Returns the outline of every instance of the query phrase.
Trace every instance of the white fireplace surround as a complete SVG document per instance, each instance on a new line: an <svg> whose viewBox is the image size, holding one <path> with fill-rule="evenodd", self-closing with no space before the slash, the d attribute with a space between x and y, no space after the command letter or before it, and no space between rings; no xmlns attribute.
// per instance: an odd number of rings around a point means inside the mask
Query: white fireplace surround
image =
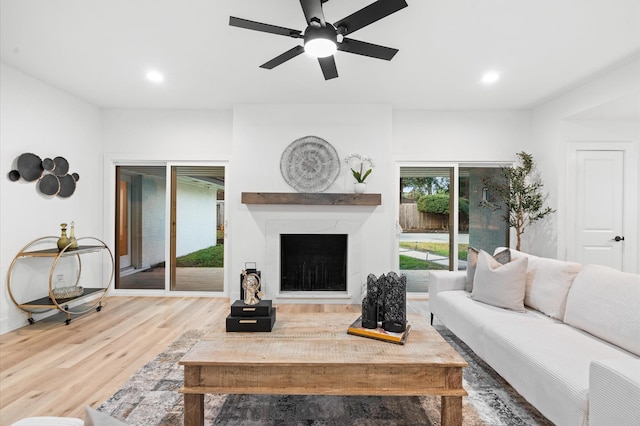
<svg viewBox="0 0 640 426"><path fill-rule="evenodd" d="M266 254L263 281L267 295L271 295L275 302L316 303L358 303L362 290L363 274L362 241L361 230L363 225L363 221L335 220L267 220L265 224ZM280 248L281 234L347 234L347 291L280 291Z"/></svg>

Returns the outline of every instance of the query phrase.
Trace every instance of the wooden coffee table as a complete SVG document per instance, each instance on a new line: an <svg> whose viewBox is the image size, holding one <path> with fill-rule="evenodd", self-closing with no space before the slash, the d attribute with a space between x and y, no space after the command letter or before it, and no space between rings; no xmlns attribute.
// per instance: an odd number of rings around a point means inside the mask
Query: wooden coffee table
<svg viewBox="0 0 640 426"><path fill-rule="evenodd" d="M236 394L376 395L388 396L411 395L438 395L442 397L441 419L442 425L462 425L462 397L467 394L462 385L462 369L468 365L464 360L421 315L414 314L407 317L412 327L404 346L347 334L347 328L359 315L352 313L288 313L278 311L276 323L271 333L226 333L223 324L195 345L180 361L184 368L184 425L189 426L204 425L204 393Z"/></svg>

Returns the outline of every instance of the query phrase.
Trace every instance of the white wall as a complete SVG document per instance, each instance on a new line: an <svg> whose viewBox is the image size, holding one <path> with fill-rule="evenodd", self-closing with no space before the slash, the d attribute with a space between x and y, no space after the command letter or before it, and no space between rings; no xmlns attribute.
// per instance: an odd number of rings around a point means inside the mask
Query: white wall
<svg viewBox="0 0 640 426"><path fill-rule="evenodd" d="M395 235L393 200L398 191L393 179L391 112L390 106L370 105L280 105L234 107L234 124L233 165L229 174L229 181L233 186L226 194L228 232L232 237L231 255L227 267L238 275L246 262L256 262L259 270L264 267L267 255L267 227L271 221L288 222L310 221L323 222L353 221L362 224L358 232L360 240L359 246L353 248L361 257L358 265L351 265L357 272L350 270L347 286L353 303L359 303L360 286L368 273L382 274L390 271L394 262L392 251ZM345 206L266 206L241 204L241 192L296 192L285 181L280 172L280 161L283 151L295 140L309 135L323 138L335 148L339 157L341 171L337 179L326 192L342 193L353 191L353 176L343 160L350 153L355 152L373 157L376 166L367 181L367 193L382 193L382 205L377 207ZM264 282L266 296L277 300L279 282ZM238 298L239 287L232 286L231 298Z"/></svg>
<svg viewBox="0 0 640 426"><path fill-rule="evenodd" d="M161 159L167 161L185 160L190 161L228 160L231 154L232 132L232 111L228 110L115 110L111 109L103 111L104 151L108 158L117 158L147 160Z"/></svg>
<svg viewBox="0 0 640 426"><path fill-rule="evenodd" d="M530 111L438 111L416 110L394 110L393 115L393 154L396 161L453 162L514 161L516 153L528 146L530 142Z"/></svg>
<svg viewBox="0 0 640 426"><path fill-rule="evenodd" d="M0 211L0 274L2 281L0 288L0 332L5 332L26 324L27 315L15 306L8 296L5 280L9 266L17 252L30 241L43 236L60 236L60 223L76 221L76 237L93 236L103 238L102 147L101 117L99 109L22 73L4 64L0 64L0 161L1 174L0 185L1 200ZM23 181L11 182L6 176L15 166L14 161L21 153L35 153L43 159L61 156L68 160L71 172L76 172L80 176L75 193L70 198L46 197L37 192L36 183ZM42 285L47 286L46 280Z"/></svg>
<svg viewBox="0 0 640 426"><path fill-rule="evenodd" d="M593 81L541 105L532 110L531 144L528 151L533 154L549 195L548 202L558 211L545 221L535 225L524 236L524 249L542 256L566 258L564 229L571 224L571 218L566 217L567 183L567 143L581 141L615 142L628 141L638 144L640 138L640 123L637 117L621 121L604 115L602 120L576 120L575 117L581 113L606 105L616 100L632 96L640 103L640 60L636 60ZM630 200L637 205L640 197L640 185L636 182L629 183L636 188L635 200ZM640 159L636 158L632 166L637 168L640 163ZM629 237L637 242L640 237L637 233Z"/></svg>
<svg viewBox="0 0 640 426"><path fill-rule="evenodd" d="M198 185L179 182L177 191L176 214L176 256L181 256L216 245L216 232L217 222L216 205L217 190Z"/></svg>

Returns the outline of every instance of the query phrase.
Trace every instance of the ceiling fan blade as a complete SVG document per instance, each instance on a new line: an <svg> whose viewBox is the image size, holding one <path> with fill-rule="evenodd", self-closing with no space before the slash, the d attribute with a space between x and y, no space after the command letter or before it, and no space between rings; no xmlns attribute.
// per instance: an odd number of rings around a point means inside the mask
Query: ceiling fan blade
<svg viewBox="0 0 640 426"><path fill-rule="evenodd" d="M304 47L298 45L276 57L262 65L259 67L267 69L271 69L299 55L304 52Z"/></svg>
<svg viewBox="0 0 640 426"><path fill-rule="evenodd" d="M231 16L228 25L243 28L258 31L280 35L286 36L294 38L303 38L301 31L258 22L248 20Z"/></svg>
<svg viewBox="0 0 640 426"><path fill-rule="evenodd" d="M332 79L338 77L338 74L336 65L335 60L333 56L329 56L322 58L318 58L319 63L323 73L325 80Z"/></svg>
<svg viewBox="0 0 640 426"><path fill-rule="evenodd" d="M323 27L326 25L322 5L322 0L300 0L301 5L308 25L310 25L312 18L317 18Z"/></svg>
<svg viewBox="0 0 640 426"><path fill-rule="evenodd" d="M398 51L398 49L383 46L360 41L348 38L344 38L342 42L337 45L338 50L355 54L386 60L391 60Z"/></svg>
<svg viewBox="0 0 640 426"><path fill-rule="evenodd" d="M408 6L405 0L379 0L352 14L333 24L343 36L354 32Z"/></svg>

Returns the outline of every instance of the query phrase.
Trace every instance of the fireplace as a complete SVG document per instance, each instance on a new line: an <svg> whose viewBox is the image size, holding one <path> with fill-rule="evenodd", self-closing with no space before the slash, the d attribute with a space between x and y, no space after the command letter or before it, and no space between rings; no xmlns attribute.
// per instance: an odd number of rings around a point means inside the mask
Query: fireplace
<svg viewBox="0 0 640 426"><path fill-rule="evenodd" d="M348 235L344 234L280 234L280 292L295 291L347 291L347 245Z"/></svg>

